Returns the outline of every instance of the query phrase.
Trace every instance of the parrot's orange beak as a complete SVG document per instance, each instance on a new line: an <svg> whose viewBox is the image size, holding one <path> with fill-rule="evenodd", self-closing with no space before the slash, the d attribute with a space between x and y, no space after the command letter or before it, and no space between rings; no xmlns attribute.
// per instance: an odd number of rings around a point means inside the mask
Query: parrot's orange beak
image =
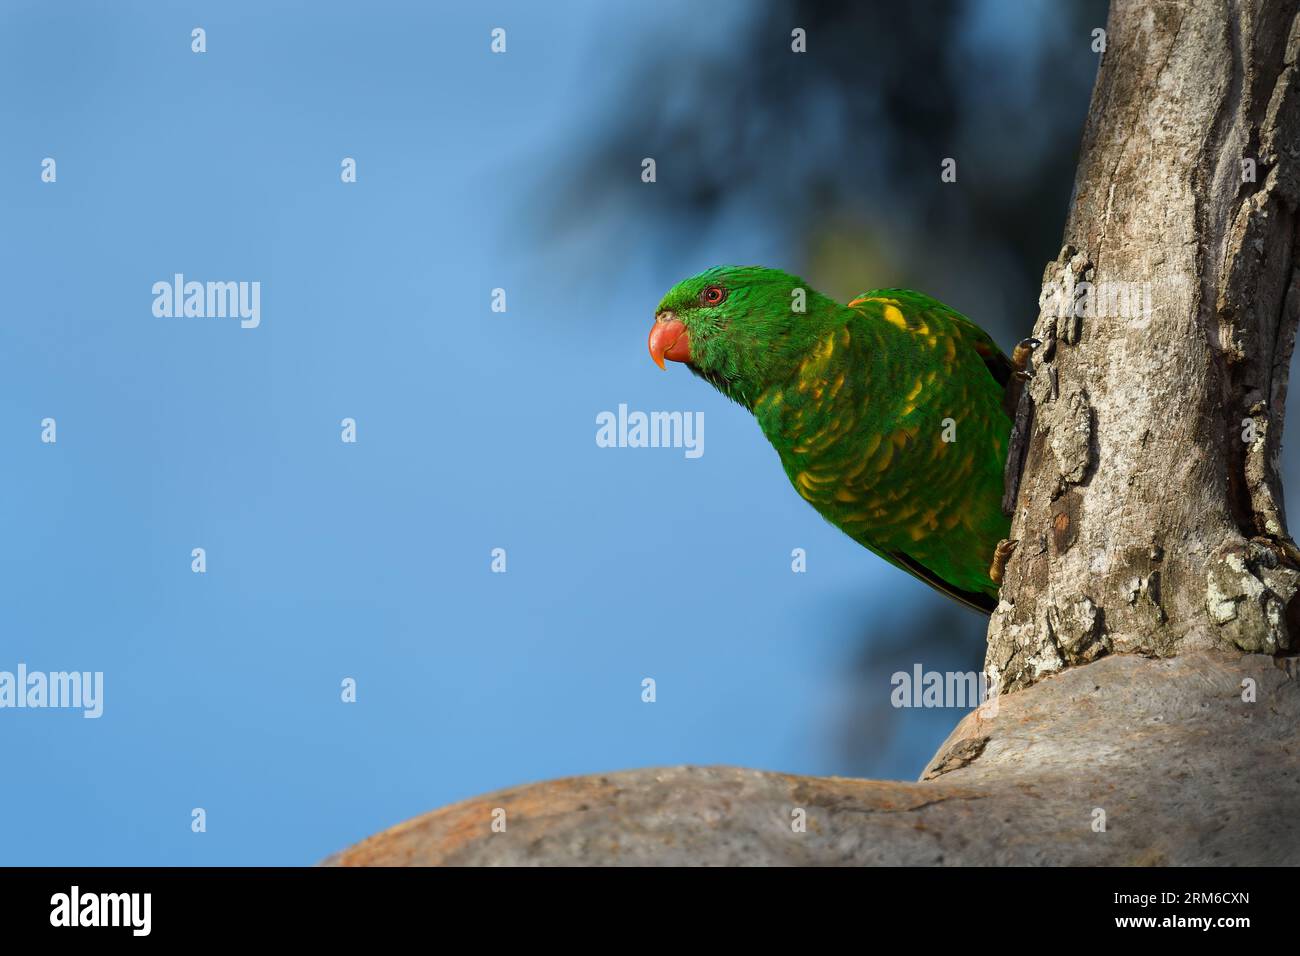
<svg viewBox="0 0 1300 956"><path fill-rule="evenodd" d="M689 333L684 323L677 319L673 312L666 311L658 314L649 335L648 346L652 359L661 369L665 368L664 359L680 362L687 362L691 359L690 350Z"/></svg>

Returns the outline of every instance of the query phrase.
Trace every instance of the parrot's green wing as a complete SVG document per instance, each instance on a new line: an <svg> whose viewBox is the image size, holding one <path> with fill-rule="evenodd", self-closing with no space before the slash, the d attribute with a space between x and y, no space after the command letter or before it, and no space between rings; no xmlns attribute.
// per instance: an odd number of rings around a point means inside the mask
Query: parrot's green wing
<svg viewBox="0 0 1300 956"><path fill-rule="evenodd" d="M914 330L925 324L927 319L936 317L958 330L962 341L978 354L997 383L1005 387L1009 382L1013 368L1010 359L984 330L963 315L928 296L908 289L880 289L864 293L850 302L849 307L861 312L865 304L875 302L892 302L899 305L910 328Z"/></svg>
<svg viewBox="0 0 1300 956"><path fill-rule="evenodd" d="M1001 513L1002 471L1011 422L1000 406L1012 365L990 337L970 321L932 298L906 289L872 291L848 303L846 321L810 352L792 383L761 398L754 411L798 492L827 519L876 554L962 604L987 614L997 606L997 587L988 574L996 545L1009 533L1009 520ZM946 422L960 440L944 438Z"/></svg>
<svg viewBox="0 0 1300 956"><path fill-rule="evenodd" d="M1000 388L1005 388L1012 374L1012 362L984 330L961 314L928 296L908 289L880 289L866 292L851 301L848 306L869 317L875 312L868 304L893 304L899 308L906 326L914 335L949 333L957 343L958 355L962 348L968 348L978 355L990 375ZM906 553L899 551L885 553L877 551L883 557L960 603L988 615L997 607L998 598L988 593L961 589L934 572Z"/></svg>

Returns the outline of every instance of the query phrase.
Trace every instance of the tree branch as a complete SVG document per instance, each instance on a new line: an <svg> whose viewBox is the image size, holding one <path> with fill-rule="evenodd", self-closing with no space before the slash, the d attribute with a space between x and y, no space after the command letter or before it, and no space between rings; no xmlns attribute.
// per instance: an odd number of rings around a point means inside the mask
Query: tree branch
<svg viewBox="0 0 1300 956"><path fill-rule="evenodd" d="M972 713L957 727L927 771L934 779L913 783L806 777L725 767L672 767L571 778L503 790L437 810L385 831L331 857L326 865L1020 865L1293 864L1300 856L1300 828L1291 812L1300 765L1294 730L1300 723L1300 684L1271 657L1194 653L1162 662L1118 655L1061 674L998 700L996 717ZM1242 680L1254 681L1256 702L1243 702Z"/></svg>

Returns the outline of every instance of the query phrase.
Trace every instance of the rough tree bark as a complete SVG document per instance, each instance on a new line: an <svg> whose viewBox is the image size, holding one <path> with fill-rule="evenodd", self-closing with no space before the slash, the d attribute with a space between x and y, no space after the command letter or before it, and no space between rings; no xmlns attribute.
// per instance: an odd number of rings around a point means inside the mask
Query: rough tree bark
<svg viewBox="0 0 1300 956"><path fill-rule="evenodd" d="M1293 648L1298 574L1285 525L1278 460L1288 372L1300 301L1295 264L1298 141L1296 4L1288 2L1154 4L1116 3L1086 129L1064 249L1044 274L1044 302L1034 335L1043 341L1040 373L1029 388L1035 419L1012 534L1020 540L990 630L986 671L1001 689L1019 688L1061 668L1115 652L1167 656L1197 647L1275 653Z"/></svg>
<svg viewBox="0 0 1300 956"><path fill-rule="evenodd" d="M1035 335L1044 342L1021 412L1027 443L1012 527L1018 541L990 627L986 669L1000 696L962 721L916 783L804 778L727 768L668 768L522 786L432 812L333 856L332 864L559 863L1300 863L1300 826L1292 820L1300 783L1300 689L1295 652L1300 641L1300 557L1285 530L1278 462L1288 370L1300 309L1296 207L1300 194L1300 105L1295 62L1300 49L1300 0L1191 0L1176 4L1116 0L1086 128L1063 250L1047 268ZM505 810L506 832L493 832L496 809Z"/></svg>

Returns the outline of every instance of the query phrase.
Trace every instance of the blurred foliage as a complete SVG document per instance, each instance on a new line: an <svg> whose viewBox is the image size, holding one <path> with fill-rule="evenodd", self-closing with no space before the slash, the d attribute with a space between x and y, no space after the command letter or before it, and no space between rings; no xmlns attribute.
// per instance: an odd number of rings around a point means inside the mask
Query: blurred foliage
<svg viewBox="0 0 1300 956"><path fill-rule="evenodd" d="M1091 29L1105 24L1104 0L1058 3L933 0L911 4L799 0L746 3L735 25L701 18L701 34L670 45L648 44L644 61L627 66L623 88L577 156L565 156L567 188L556 201L554 225L562 232L578 229L612 233L629 228L677 253L710 230L753 228L782 236L793 261L764 263L798 272L822 290L845 299L868 288L899 285L922 289L966 313L1008 345L1026 333L1035 315L1042 269L1059 248L1097 57L1090 49ZM648 190L636 175L643 157L656 157L658 181ZM940 182L941 161L957 159L957 183ZM808 53L791 52L791 30L805 29ZM681 276L664 274L665 288Z"/></svg>

